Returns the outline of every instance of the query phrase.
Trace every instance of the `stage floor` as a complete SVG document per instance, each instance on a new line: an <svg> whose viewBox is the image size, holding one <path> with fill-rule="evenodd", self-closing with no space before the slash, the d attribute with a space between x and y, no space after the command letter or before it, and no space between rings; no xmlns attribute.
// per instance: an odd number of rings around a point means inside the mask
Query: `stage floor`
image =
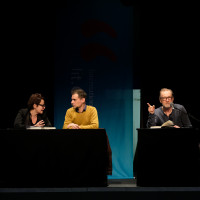
<svg viewBox="0 0 200 200"><path fill-rule="evenodd" d="M0 188L0 194L5 193L30 193L34 192L38 193L43 192L41 193L49 192L47 193L62 192L89 192L119 192L123 191L132 192L150 192L148 191L157 192L155 191L164 192L180 192L187 191L194 192L192 191L200 192L200 187L138 187L136 184L136 180L134 179L112 179L108 180L108 186L106 187L83 187L63 188Z"/></svg>
<svg viewBox="0 0 200 200"><path fill-rule="evenodd" d="M123 188L130 187L137 187L136 182L136 180L134 179L108 179L108 186L109 188L118 187L125 187Z"/></svg>
<svg viewBox="0 0 200 200"><path fill-rule="evenodd" d="M130 200L130 197L135 200L151 199L155 200L159 199L166 200L175 200L184 199L193 200L200 199L200 187L136 187L136 181L132 179L128 179L122 180L116 179L118 180L108 180L108 187L100 187L64 188L0 188L0 199L3 200L13 199L17 200L26 199L33 200L37 199L47 200L45 199L52 200L75 199L100 200L104 199L105 200L112 200L110 199L119 200Z"/></svg>

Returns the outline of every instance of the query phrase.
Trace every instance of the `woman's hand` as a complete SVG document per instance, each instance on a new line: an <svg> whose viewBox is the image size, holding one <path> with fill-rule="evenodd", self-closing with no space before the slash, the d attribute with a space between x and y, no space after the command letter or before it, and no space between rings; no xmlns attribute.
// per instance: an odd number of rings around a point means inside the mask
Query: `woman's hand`
<svg viewBox="0 0 200 200"><path fill-rule="evenodd" d="M39 121L39 122L34 125L34 126L38 127L42 127L45 126L45 122L42 120Z"/></svg>

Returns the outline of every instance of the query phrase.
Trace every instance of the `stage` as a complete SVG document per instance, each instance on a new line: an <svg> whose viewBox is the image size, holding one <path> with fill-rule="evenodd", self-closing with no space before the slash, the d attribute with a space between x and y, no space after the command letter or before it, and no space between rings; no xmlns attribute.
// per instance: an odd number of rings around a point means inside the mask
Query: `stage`
<svg viewBox="0 0 200 200"><path fill-rule="evenodd" d="M199 199L200 195L200 187L137 187L135 179L126 179L122 180L116 179L108 180L108 187L81 187L75 188L77 187L69 188L0 188L0 200L9 199L40 199L56 199L56 200L69 198L78 199L85 199L83 198L92 199L121 199L125 200L130 198L135 200L140 199L171 199L169 200L178 199Z"/></svg>

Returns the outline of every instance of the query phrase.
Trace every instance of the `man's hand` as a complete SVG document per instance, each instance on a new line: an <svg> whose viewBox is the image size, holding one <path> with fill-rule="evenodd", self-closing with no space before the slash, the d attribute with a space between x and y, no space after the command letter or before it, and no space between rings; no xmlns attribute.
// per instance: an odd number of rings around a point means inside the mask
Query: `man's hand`
<svg viewBox="0 0 200 200"><path fill-rule="evenodd" d="M155 105L151 106L148 102L147 104L148 106L148 110L150 114L154 114L155 110Z"/></svg>
<svg viewBox="0 0 200 200"><path fill-rule="evenodd" d="M175 128L180 128L180 126L176 125L172 126Z"/></svg>
<svg viewBox="0 0 200 200"><path fill-rule="evenodd" d="M71 123L66 127L69 129L80 129L79 125L72 123Z"/></svg>

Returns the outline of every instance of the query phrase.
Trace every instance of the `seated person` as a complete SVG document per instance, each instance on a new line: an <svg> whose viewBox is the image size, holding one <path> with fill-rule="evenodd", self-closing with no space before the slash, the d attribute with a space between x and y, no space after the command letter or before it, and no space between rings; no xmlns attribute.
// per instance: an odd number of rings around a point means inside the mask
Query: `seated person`
<svg viewBox="0 0 200 200"><path fill-rule="evenodd" d="M51 125L51 124L47 117L44 113L45 108L45 104L44 97L42 97L42 95L38 93L31 95L28 101L28 108L22 109L20 109L15 119L14 124L14 128L26 128L31 126L40 127L48 126L49 128Z"/></svg>
<svg viewBox="0 0 200 200"><path fill-rule="evenodd" d="M71 94L71 105L73 106L66 111L65 119L63 127L63 129L97 129L99 126L98 116L96 108L92 106L86 105L86 99L87 95L85 91L83 89L79 88L74 88L76 89L72 89Z"/></svg>
<svg viewBox="0 0 200 200"><path fill-rule="evenodd" d="M192 126L187 113L184 107L185 106L183 106L179 104L173 104L174 98L173 91L170 89L164 88L160 90L160 95L159 99L162 106L156 109L154 105L152 106L148 103L147 102L148 107L149 115L147 123L147 127L149 128L152 126L160 126L167 121L170 120L174 123L174 127L176 128L185 127L189 127L191 128Z"/></svg>

